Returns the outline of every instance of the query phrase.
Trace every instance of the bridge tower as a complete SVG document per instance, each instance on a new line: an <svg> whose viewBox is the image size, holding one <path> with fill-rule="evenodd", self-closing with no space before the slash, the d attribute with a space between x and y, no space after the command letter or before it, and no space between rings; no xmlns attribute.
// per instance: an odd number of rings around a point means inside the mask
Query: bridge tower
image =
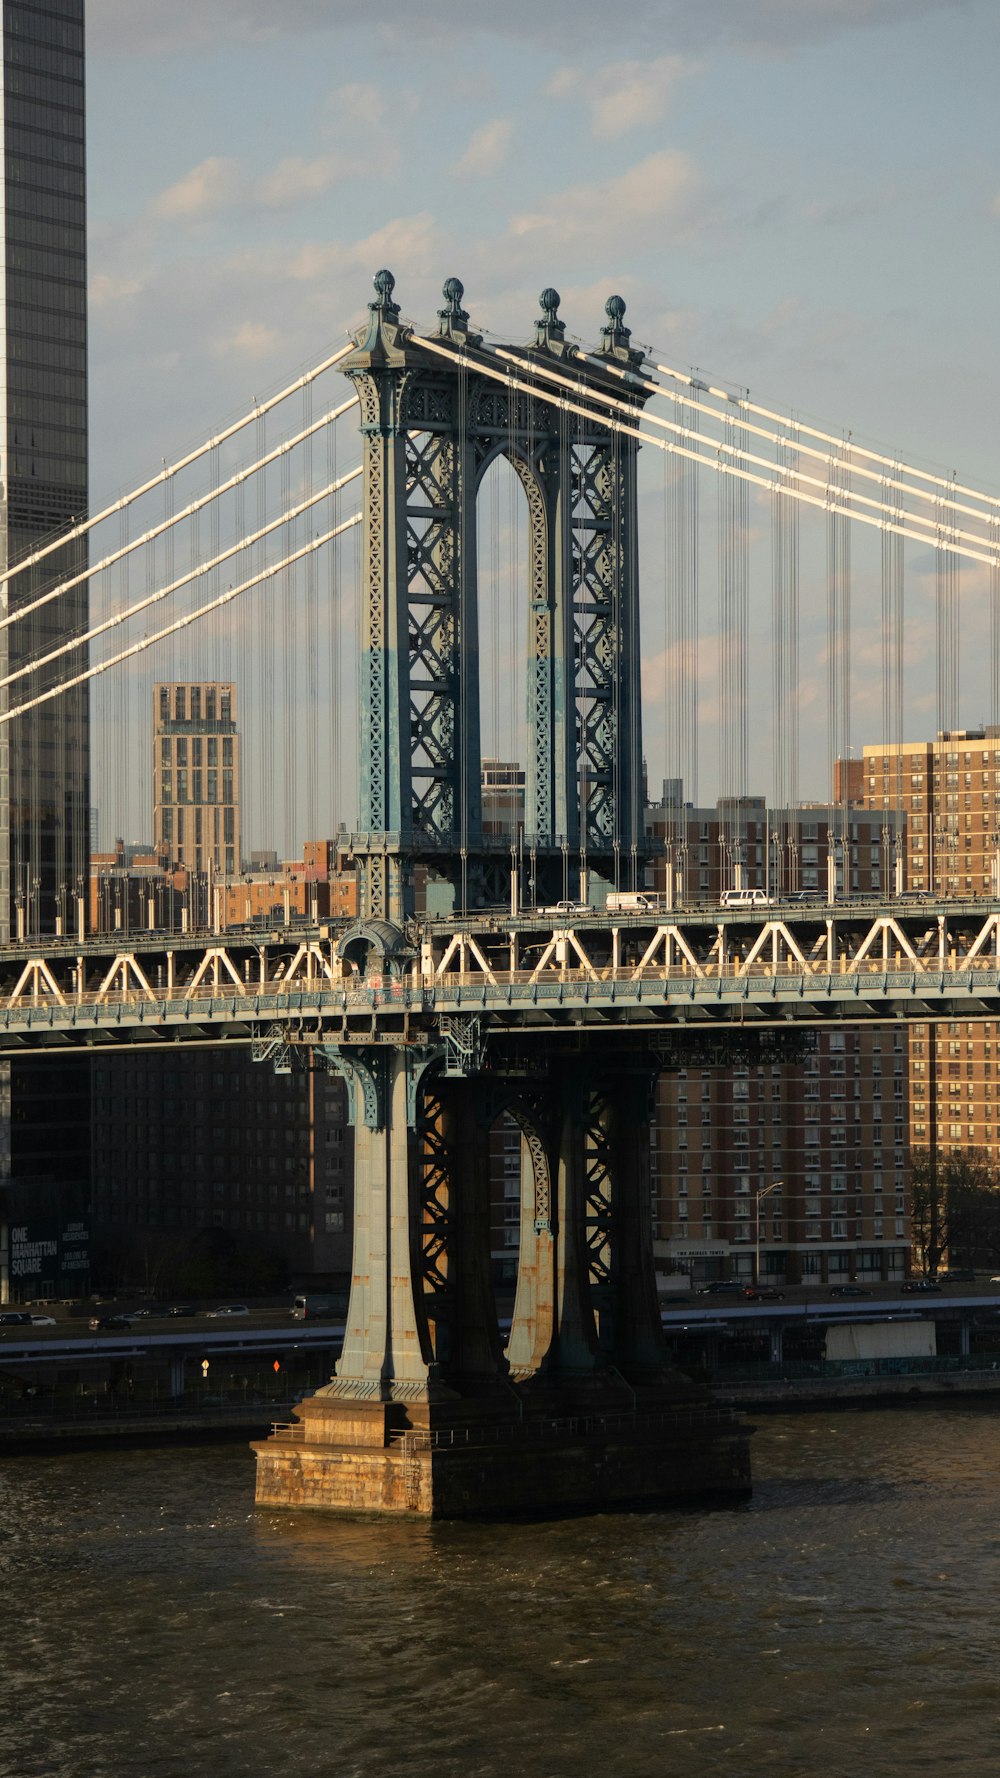
<svg viewBox="0 0 1000 1778"><path fill-rule="evenodd" d="M476 580L478 486L498 455L507 456L527 496L529 581L525 834L539 901L565 897L568 860L622 888L635 886L643 839L636 542L636 441L610 428L595 407L589 417L569 412L554 386L552 400L524 393L487 372L457 278L446 281L436 340L426 344L402 322L391 272L378 272L368 326L342 368L358 389L364 455L361 830L352 844L363 873L365 913L397 921L413 912L414 870L425 867L429 907L438 914L505 905L509 898L510 846L483 836L479 731L479 605ZM544 290L533 343L510 354L523 372L544 364L568 379L577 408L609 394L640 409L645 396L621 377L642 363L624 324L624 301L612 296L597 352L587 357L566 339L556 290Z"/></svg>
<svg viewBox="0 0 1000 1778"><path fill-rule="evenodd" d="M460 1514L552 1509L747 1489L749 1472L744 1431L666 1363L652 1260L649 1121L660 1055L638 1029L567 1023L518 1035L477 1017L434 1011L371 1028L313 1035L314 1059L345 1076L355 1125L355 1227L352 1287L343 1350L332 1381L298 1406L295 1423L257 1446L260 1504ZM640 361L614 296L596 353L584 355L566 340L556 291L546 289L531 345L486 353L462 306L463 286L449 278L436 337L423 339L401 320L390 272L379 272L369 320L344 368L359 390L365 469L362 826L352 843L364 883L363 915L336 944L340 968L400 1002L416 962L433 970L465 913L508 905L509 840L494 852L483 833L480 799L476 491L487 464L504 452L526 488L530 524L526 843L534 853L538 901L564 896L567 853L612 884L634 885L643 847L634 442L603 421L592 396L622 396ZM521 1130L520 1259L509 1337L503 1344L490 1275L490 1130L505 1112ZM572 382L574 412L494 374L502 362L548 366ZM427 918L413 917L416 868L427 880Z"/></svg>

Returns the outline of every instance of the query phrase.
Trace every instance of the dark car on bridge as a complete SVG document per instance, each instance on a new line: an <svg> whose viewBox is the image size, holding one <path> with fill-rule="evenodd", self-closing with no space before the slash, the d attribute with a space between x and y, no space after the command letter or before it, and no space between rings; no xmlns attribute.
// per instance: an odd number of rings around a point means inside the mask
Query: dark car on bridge
<svg viewBox="0 0 1000 1778"><path fill-rule="evenodd" d="M118 1313L108 1314L108 1315L92 1317L89 1322L90 1331L111 1330L127 1330L131 1328L131 1320L126 1315Z"/></svg>
<svg viewBox="0 0 1000 1778"><path fill-rule="evenodd" d="M756 1301L772 1300L777 1301L784 1300L784 1293L772 1286L763 1284L749 1284L743 1287L742 1294L746 1299Z"/></svg>
<svg viewBox="0 0 1000 1778"><path fill-rule="evenodd" d="M935 1280L927 1279L909 1279L901 1284L901 1291L905 1293L941 1293L942 1285Z"/></svg>
<svg viewBox="0 0 1000 1778"><path fill-rule="evenodd" d="M831 1287L829 1293L831 1297L844 1298L856 1298L869 1296L870 1292L860 1286L848 1283Z"/></svg>

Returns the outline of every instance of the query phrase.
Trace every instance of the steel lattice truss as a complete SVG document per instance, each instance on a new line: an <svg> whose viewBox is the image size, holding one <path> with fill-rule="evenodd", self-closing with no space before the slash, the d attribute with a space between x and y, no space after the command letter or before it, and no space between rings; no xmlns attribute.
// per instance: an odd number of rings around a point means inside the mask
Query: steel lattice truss
<svg viewBox="0 0 1000 1778"><path fill-rule="evenodd" d="M23 1047L259 1040L270 1052L306 1040L352 1045L439 1042L451 1075L479 1072L491 1033L518 1031L569 1037L577 1027L670 1028L676 1033L737 1025L748 1029L873 1019L996 1016L1000 1002L1000 904L980 902L902 905L892 913L862 903L805 913L800 906L772 910L764 917L709 912L582 918L574 925L540 913L510 921L493 917L398 930L400 957L375 973L361 973L345 955L357 933L372 927L219 932L210 939L159 934L5 947L0 954L0 1053L15 1053Z"/></svg>
<svg viewBox="0 0 1000 1778"><path fill-rule="evenodd" d="M615 322L601 348L609 366L587 360L565 341L556 292L547 292L529 357L569 368L588 405L571 419L560 402L500 385L477 366L458 284L449 280L439 326L445 354L401 323L389 273L379 275L369 326L342 367L358 390L365 458L361 831L352 844L364 876L364 907L370 916L399 919L412 910L412 871L419 863L450 887L456 908L496 903L493 852L508 854L509 840L491 847L482 832L479 718L479 616L476 577L476 495L485 471L499 454L508 457L525 489L529 516L528 758L524 844L553 860L583 847L593 868L617 884L622 857L634 875L643 841L635 500L635 444L612 426L601 406L618 373L635 361L626 330Z"/></svg>
<svg viewBox="0 0 1000 1778"><path fill-rule="evenodd" d="M449 1268L451 1244L453 1238L451 1204L455 1164L454 1144L450 1138L448 1108L432 1076L423 1086L416 1123L417 1179L419 1246L418 1270L422 1285L424 1308L440 1339L447 1339L446 1327L449 1303Z"/></svg>
<svg viewBox="0 0 1000 1778"><path fill-rule="evenodd" d="M614 1135L616 1116L616 1096L605 1087L594 1086L587 1093L583 1131L584 1219L589 1280L592 1286L611 1286L614 1250Z"/></svg>

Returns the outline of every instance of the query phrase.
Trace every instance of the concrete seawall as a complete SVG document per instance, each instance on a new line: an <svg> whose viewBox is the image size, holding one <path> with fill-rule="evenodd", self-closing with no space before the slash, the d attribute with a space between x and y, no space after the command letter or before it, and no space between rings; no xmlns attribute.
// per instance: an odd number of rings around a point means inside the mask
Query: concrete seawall
<svg viewBox="0 0 1000 1778"><path fill-rule="evenodd" d="M804 1409L817 1410L870 1405L913 1404L927 1399L939 1404L944 1400L994 1399L1000 1407L1000 1372L971 1371L942 1374L902 1374L882 1377L788 1378L720 1383L713 1387L713 1399L721 1405L758 1412Z"/></svg>

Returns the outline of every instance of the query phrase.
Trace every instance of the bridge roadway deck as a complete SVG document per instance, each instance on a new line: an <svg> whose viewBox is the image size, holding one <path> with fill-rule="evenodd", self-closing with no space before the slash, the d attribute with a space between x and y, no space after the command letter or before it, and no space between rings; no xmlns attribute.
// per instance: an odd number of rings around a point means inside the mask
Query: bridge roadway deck
<svg viewBox="0 0 1000 1778"><path fill-rule="evenodd" d="M232 1328L221 1331L188 1327L155 1332L134 1328L127 1332L67 1333L65 1324L52 1328L0 1328L0 1369L17 1366L128 1358L249 1356L280 1351L337 1349L343 1339L344 1320L323 1322ZM850 1324L908 1320L958 1320L979 1314L991 1320L1000 1315L1000 1292L995 1287L973 1292L909 1295L883 1288L869 1299L831 1299L805 1295L800 1299L754 1304L701 1296L663 1307L661 1317L665 1332L708 1332L725 1328L752 1331L776 1326Z"/></svg>
<svg viewBox="0 0 1000 1778"><path fill-rule="evenodd" d="M340 1347L345 1326L341 1321L252 1328L228 1328L224 1331L189 1329L155 1332L140 1331L67 1334L64 1325L45 1329L0 1328L0 1369L26 1365L79 1363L93 1360L186 1357L210 1358L268 1355L275 1351L318 1350Z"/></svg>
<svg viewBox="0 0 1000 1778"><path fill-rule="evenodd" d="M476 1019L484 1033L556 1033L588 1027L625 1030L736 1025L786 1029L791 1025L1000 1015L1000 900L775 905L750 913L710 908L631 915L539 912L512 919L498 913L446 921L410 922L395 957L382 966L373 952L365 974L339 956L346 925L247 928L185 936L153 932L0 947L0 1055L47 1047L244 1041L319 1036L342 1043L423 1043L443 1016Z"/></svg>

